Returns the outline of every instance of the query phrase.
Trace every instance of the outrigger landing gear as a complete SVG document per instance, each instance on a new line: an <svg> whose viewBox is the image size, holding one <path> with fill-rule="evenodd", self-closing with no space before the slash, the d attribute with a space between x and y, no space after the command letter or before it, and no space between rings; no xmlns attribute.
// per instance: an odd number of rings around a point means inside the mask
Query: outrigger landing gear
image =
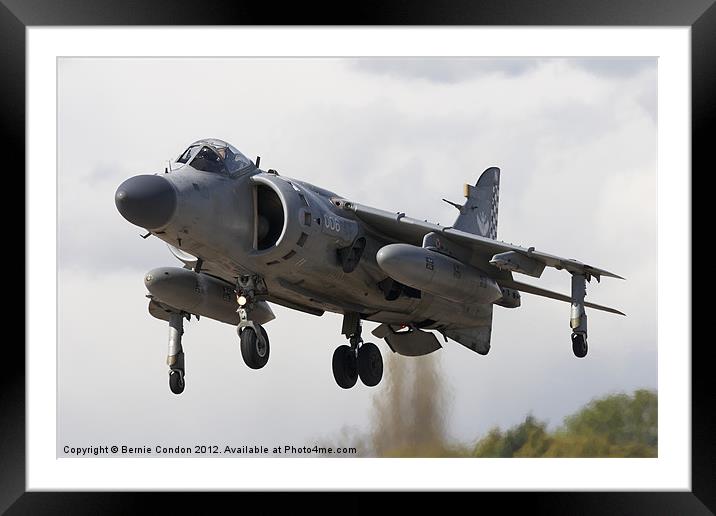
<svg viewBox="0 0 716 516"><path fill-rule="evenodd" d="M270 347L267 333L261 325L248 319L248 311L253 305L257 291L265 288L263 281L259 276L240 276L237 281L236 295L239 306L238 311L240 321L237 328L237 332L240 338L240 344L242 357L247 366L253 369L259 369L265 366L269 358Z"/></svg>
<svg viewBox="0 0 716 516"><path fill-rule="evenodd" d="M355 312L346 312L344 316L342 332L349 339L350 345L340 345L333 354L332 365L333 374L336 382L341 388L347 389L352 387L356 384L359 377L366 386L376 386L382 378L383 370L382 356L378 347L371 343L363 343L361 336L361 322L360 315Z"/></svg>
<svg viewBox="0 0 716 516"><path fill-rule="evenodd" d="M588 349L586 335L577 333L572 333L572 349L575 356L579 358L583 358L587 355Z"/></svg>
<svg viewBox="0 0 716 516"><path fill-rule="evenodd" d="M185 315L181 312L172 312L170 316L169 325L169 337L167 363L169 367L169 382L170 390L175 394L180 394L184 391L185 385L185 361L181 341L183 333L183 319Z"/></svg>
<svg viewBox="0 0 716 516"><path fill-rule="evenodd" d="M587 339L587 317L584 304L584 299L586 295L586 282L587 278L581 274L572 274L571 291L572 304L571 308L570 325L573 332L571 337L572 343L572 349L575 356L579 358L584 358L587 354L588 350Z"/></svg>

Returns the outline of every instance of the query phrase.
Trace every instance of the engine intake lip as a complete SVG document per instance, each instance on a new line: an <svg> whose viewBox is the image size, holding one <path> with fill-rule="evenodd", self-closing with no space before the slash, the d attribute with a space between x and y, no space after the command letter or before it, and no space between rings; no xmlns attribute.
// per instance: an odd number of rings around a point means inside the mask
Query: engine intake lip
<svg viewBox="0 0 716 516"><path fill-rule="evenodd" d="M255 200L254 215L256 219L254 230L254 252L261 254L268 252L277 247L283 242L287 232L288 222L288 203L285 194L279 186L274 183L275 177L267 178L259 174L252 178L255 190ZM268 224L265 235L259 235L259 217L263 217L264 224ZM273 210L265 211L266 206L274 203ZM280 221L275 209L280 203ZM277 230L280 224L280 231Z"/></svg>

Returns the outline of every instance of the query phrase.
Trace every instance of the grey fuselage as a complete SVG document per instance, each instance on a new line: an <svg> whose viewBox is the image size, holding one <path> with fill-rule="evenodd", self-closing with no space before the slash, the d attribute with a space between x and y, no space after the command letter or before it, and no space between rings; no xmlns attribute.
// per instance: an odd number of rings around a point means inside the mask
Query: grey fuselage
<svg viewBox="0 0 716 516"><path fill-rule="evenodd" d="M423 291L407 288L395 295L386 295L386 281L391 281L375 260L377 252L386 245L401 242L371 230L355 217L354 212L342 208L343 198L331 192L304 182L261 170L252 165L237 173L200 171L188 165L158 175L170 183L176 194L176 202L168 221L155 228L148 228L156 237L203 260L203 270L234 285L238 276L254 274L263 277L267 288L267 301L318 315L325 311L340 313L357 312L365 319L384 323L414 325L426 328L473 328L492 315L490 303L458 303ZM349 248L359 238L365 238L365 246L357 266L350 272L345 272L339 257L339 250Z"/></svg>

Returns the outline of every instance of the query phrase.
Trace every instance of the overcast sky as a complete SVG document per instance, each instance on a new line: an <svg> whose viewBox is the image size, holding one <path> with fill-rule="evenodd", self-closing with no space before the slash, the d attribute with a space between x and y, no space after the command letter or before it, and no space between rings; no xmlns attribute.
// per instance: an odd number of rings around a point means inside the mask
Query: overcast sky
<svg viewBox="0 0 716 516"><path fill-rule="evenodd" d="M385 396L388 382L370 390L360 384L347 392L334 384L330 364L334 348L343 343L340 317L331 313L319 318L274 306L277 318L266 326L272 345L270 362L263 370L252 371L242 362L235 328L206 319L185 324L187 388L181 397L169 393L166 364L168 324L148 316L143 274L159 265L180 265L158 238L140 239L142 230L123 220L112 200L118 184L134 174L158 172L194 140L210 136L227 140L253 159L260 154L262 168L317 184L358 202L449 225L458 213L440 198L461 201L462 184L475 181L489 165L502 168L498 238L593 264L626 277L626 282L608 278L588 284L588 300L622 309L627 318L589 310L589 356L581 361L571 354L568 304L524 294L521 309L495 308L490 354L483 357L451 341L429 359L401 358L434 362L448 392L444 413L450 438L468 444L496 425L506 427L522 420L529 412L553 426L595 396L657 386L656 277L656 133L657 64L655 59L74 59L59 60L59 326L58 445L127 444L304 444L367 432L372 423L374 397ZM527 282L568 293L570 275L548 268L541 279L527 278ZM377 342L385 357L392 352L383 341ZM377 325L367 322L364 333Z"/></svg>

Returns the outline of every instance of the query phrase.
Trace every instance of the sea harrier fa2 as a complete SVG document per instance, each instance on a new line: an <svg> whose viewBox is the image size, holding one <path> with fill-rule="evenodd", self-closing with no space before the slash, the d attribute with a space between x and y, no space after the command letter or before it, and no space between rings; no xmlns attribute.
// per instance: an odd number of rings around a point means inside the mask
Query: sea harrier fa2
<svg viewBox="0 0 716 516"><path fill-rule="evenodd" d="M475 185L464 185L464 205L447 201L460 212L450 227L367 206L306 182L286 177L271 169L265 171L231 145L221 140L205 139L193 143L161 173L131 177L120 185L115 196L116 208L126 220L166 242L183 267L158 267L144 276L150 314L169 323L168 365L170 390L179 395L185 388L185 361L182 343L183 319L206 317L236 326L243 360L252 369L264 368L269 358L269 339L264 326L274 318L269 302L319 317L326 311L343 314L342 333L349 342L333 352L332 367L336 383L343 388L353 388L359 377L366 386L377 386L383 375L382 355L375 344L362 341L362 320L381 323L371 332L376 338L384 339L394 353L418 357L442 348L432 329L484 356L490 348L493 305L514 309L521 305L520 292L571 302L570 326L573 353L580 358L587 356L587 307L621 315L616 309L585 302L586 282L603 277L621 278L614 274L581 262L496 240L500 169L493 167L484 171ZM539 278L547 265L571 273L571 295L563 295L514 280L513 272Z"/></svg>

